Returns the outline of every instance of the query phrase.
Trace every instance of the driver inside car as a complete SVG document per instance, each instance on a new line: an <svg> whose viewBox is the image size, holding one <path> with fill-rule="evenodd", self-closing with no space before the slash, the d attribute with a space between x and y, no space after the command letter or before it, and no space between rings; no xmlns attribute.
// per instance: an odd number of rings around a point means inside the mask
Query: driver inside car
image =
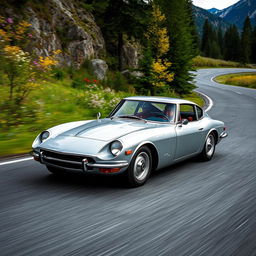
<svg viewBox="0 0 256 256"><path fill-rule="evenodd" d="M175 112L175 105L169 104L166 105L163 111L162 111L154 106L153 107L151 103L144 103L141 107L141 111L136 115L147 120L155 121L166 122L172 121L174 120Z"/></svg>
<svg viewBox="0 0 256 256"><path fill-rule="evenodd" d="M175 116L175 105L167 104L165 107L164 111L163 111L166 116L168 117L169 121L173 121Z"/></svg>

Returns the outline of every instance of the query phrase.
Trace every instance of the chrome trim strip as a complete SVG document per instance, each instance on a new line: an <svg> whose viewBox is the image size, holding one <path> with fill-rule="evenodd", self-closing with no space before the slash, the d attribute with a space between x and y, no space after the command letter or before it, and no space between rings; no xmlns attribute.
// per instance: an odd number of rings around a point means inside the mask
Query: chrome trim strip
<svg viewBox="0 0 256 256"><path fill-rule="evenodd" d="M93 158L97 156L93 155L88 155L80 154L73 152L62 152L54 150L41 147L40 150L45 151L43 150L47 151L63 155L79 156L80 157L88 157Z"/></svg>
<svg viewBox="0 0 256 256"><path fill-rule="evenodd" d="M43 152L41 151L40 150L39 157L40 161L43 165L44 163L43 156Z"/></svg>
<svg viewBox="0 0 256 256"><path fill-rule="evenodd" d="M227 137L228 135L228 133L226 132L222 132L220 135L221 140L222 139Z"/></svg>
<svg viewBox="0 0 256 256"><path fill-rule="evenodd" d="M97 168L120 168L127 167L128 165L128 163L126 162L122 162L118 163L119 162L115 163L88 163L87 165L88 167Z"/></svg>
<svg viewBox="0 0 256 256"><path fill-rule="evenodd" d="M30 155L34 157L39 157L40 156L39 153L35 152L36 151L32 151L31 150Z"/></svg>

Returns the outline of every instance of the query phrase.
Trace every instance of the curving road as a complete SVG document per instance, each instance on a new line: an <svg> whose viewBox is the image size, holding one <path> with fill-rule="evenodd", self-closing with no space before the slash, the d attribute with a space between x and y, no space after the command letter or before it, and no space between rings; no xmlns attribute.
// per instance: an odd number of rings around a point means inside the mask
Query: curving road
<svg viewBox="0 0 256 256"><path fill-rule="evenodd" d="M27 161L0 166L0 241L1 255L118 255L190 255L226 255L256 255L256 114L256 90L217 84L211 80L212 76L231 72L246 71L242 69L210 69L197 71L196 81L199 91L211 97L214 104L208 113L213 117L225 121L228 127L229 137L219 144L213 160L206 163L190 160L155 173L145 186L135 189L125 189L113 179L99 177L69 176L58 178L48 174L44 167L33 161Z"/></svg>

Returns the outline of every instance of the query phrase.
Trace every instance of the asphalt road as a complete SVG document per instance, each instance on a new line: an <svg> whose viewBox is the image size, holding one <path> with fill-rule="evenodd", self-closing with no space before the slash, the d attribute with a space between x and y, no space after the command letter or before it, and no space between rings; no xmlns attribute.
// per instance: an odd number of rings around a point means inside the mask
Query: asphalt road
<svg viewBox="0 0 256 256"><path fill-rule="evenodd" d="M230 136L217 146L216 153L212 161L204 163L192 160L173 166L155 173L145 186L135 189L123 188L117 179L76 175L57 178L47 172L45 167L33 161L27 161L0 166L0 255L98 255L176 255L208 255L256 255L256 114L256 90L216 84L210 78L217 74L240 71L239 69L212 69L199 71L196 78L198 90L210 96L214 104L209 113L212 117L225 121Z"/></svg>

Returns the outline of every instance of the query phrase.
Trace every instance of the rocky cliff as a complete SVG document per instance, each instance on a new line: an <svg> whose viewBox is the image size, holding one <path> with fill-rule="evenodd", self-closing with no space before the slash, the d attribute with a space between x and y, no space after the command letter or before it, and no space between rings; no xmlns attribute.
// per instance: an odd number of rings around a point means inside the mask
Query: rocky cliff
<svg viewBox="0 0 256 256"><path fill-rule="evenodd" d="M18 1L12 0L5 0L0 10L0 15L7 17L12 17L16 21L24 19L30 23L33 36L33 50L38 55L46 56L56 49L61 49L62 51L59 57L61 65L65 65L78 67L87 60L96 59L105 59L106 53L105 42L100 28L97 24L92 14L81 1L73 0L48 0L44 1L34 0L22 0ZM124 56L123 56L126 67L131 67L136 68L138 65L138 59L140 56L139 50L140 46L136 43L127 42L123 48Z"/></svg>
<svg viewBox="0 0 256 256"><path fill-rule="evenodd" d="M24 19L31 23L31 28L33 36L33 47L35 52L39 55L47 56L51 52L57 49L61 49L60 62L63 64L69 65L73 64L78 66L83 63L86 59L97 58L104 56L105 50L105 43L100 29L95 22L94 18L91 13L80 7L72 1L58 0L48 0L43 2L39 1L28 1L18 7L13 4L5 4L4 8L1 10L2 14L10 16L17 20Z"/></svg>

